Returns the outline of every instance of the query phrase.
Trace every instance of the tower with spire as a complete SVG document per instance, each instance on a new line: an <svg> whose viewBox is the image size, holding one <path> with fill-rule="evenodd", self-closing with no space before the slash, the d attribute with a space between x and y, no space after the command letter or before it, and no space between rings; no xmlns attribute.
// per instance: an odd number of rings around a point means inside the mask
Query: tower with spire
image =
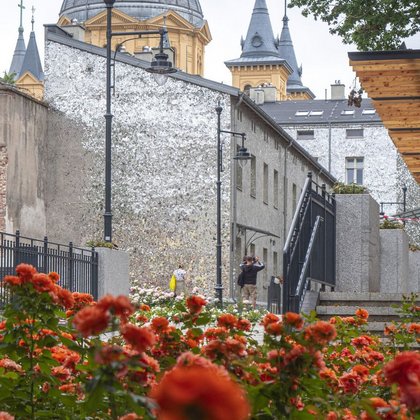
<svg viewBox="0 0 420 420"><path fill-rule="evenodd" d="M314 95L309 89L303 86L301 79L301 71L298 67L288 26L287 7L287 1L285 1L285 16L283 20L283 27L280 39L274 37L266 0L256 0L245 40L241 39L242 55L238 58L224 62L232 74L232 85L246 92L253 88L272 86L276 91L276 100L297 99L313 99Z"/></svg>
<svg viewBox="0 0 420 420"><path fill-rule="evenodd" d="M19 72L16 79L16 86L23 91L24 91L37 99L42 100L44 92L44 75L41 62L36 40L34 28L35 21L34 17L35 9L36 8L32 7L32 21L31 19L32 28L28 45Z"/></svg>
<svg viewBox="0 0 420 420"><path fill-rule="evenodd" d="M20 25L18 31L19 34L18 37L11 65L9 71L10 76L13 74L15 81L18 77L24 60L26 49L25 43L23 35L24 31L23 24L23 9L26 9L23 5L23 0L20 0L18 6L20 9Z"/></svg>

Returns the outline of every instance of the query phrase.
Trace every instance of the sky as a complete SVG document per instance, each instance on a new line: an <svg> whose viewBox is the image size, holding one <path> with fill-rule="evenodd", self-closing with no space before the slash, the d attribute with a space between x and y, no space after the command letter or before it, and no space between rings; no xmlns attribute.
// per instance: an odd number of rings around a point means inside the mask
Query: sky
<svg viewBox="0 0 420 420"><path fill-rule="evenodd" d="M357 50L355 46L343 44L340 38L329 33L327 24L302 16L299 9L295 8L287 11L292 39L298 64L303 66L302 81L305 87L309 87L318 99L330 98L330 85L339 79L345 86L348 93L355 82L355 75L349 65L348 52ZM209 79L227 84L231 84L231 74L224 64L224 61L240 57L241 52L240 43L241 36L246 36L255 0L200 0L204 16L208 22L213 39L206 48L205 67L205 77ZM19 0L1 0L3 4L0 20L0 74L9 70L18 34L19 20ZM62 0L24 0L25 9L23 17L24 35L27 44L31 28L31 8L35 7L35 32L42 61L44 48L44 23L57 23ZM284 5L284 0L267 0L274 35L281 34ZM406 41L407 48L420 49L420 33Z"/></svg>

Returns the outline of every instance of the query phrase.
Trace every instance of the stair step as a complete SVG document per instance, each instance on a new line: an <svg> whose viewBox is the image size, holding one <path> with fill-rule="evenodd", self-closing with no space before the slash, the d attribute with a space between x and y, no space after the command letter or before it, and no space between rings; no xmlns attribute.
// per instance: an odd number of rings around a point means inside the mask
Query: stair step
<svg viewBox="0 0 420 420"><path fill-rule="evenodd" d="M357 309L361 308L361 306L355 306L333 305L335 306L327 305L319 305L316 309L317 315L327 315L336 316L334 315L343 316L354 316ZM392 307L386 306L374 306L367 309L370 317L375 316L385 316L398 317L397 309Z"/></svg>
<svg viewBox="0 0 420 420"><path fill-rule="evenodd" d="M404 294L398 293L389 293L367 292L362 293L342 292L320 292L320 305L324 306L356 306L359 308L365 308L398 305L400 307L403 301ZM420 303L420 295L419 297L418 303Z"/></svg>

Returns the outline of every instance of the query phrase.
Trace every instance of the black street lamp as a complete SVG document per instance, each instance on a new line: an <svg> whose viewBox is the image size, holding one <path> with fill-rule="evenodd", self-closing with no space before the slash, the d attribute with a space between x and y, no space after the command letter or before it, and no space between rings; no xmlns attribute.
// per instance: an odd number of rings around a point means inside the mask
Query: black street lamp
<svg viewBox="0 0 420 420"><path fill-rule="evenodd" d="M244 145L246 134L244 133L235 132L221 129L221 114L223 109L219 102L216 108L217 118L217 183L216 181L217 189L217 223L216 256L216 280L215 293L221 308L223 305L223 296L222 273L222 252L221 229L221 172L223 172L223 161L222 157L223 150L221 140L221 133L231 134L233 136L240 136L242 139L242 145L234 158L239 163L246 163L251 157L250 153L247 150Z"/></svg>
<svg viewBox="0 0 420 420"><path fill-rule="evenodd" d="M105 117L106 121L105 146L105 201L104 224L104 240L107 242L112 242L112 223L111 200L111 185L112 179L111 174L112 138L112 120L113 116L111 112L111 41L113 36L129 36L134 35L140 37L143 35L160 35L160 50L151 63L151 67L147 71L154 74L155 78L159 84L164 84L162 78L166 78L168 73L173 73L177 71L168 60L168 56L163 50L163 43L164 37L167 31L164 27L158 30L126 32L112 32L112 9L116 0L104 0L107 10L106 51L106 112Z"/></svg>

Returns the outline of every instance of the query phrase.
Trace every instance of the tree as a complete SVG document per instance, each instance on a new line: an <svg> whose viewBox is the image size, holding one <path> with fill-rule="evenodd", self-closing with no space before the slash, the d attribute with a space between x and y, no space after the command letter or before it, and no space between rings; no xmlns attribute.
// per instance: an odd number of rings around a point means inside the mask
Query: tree
<svg viewBox="0 0 420 420"><path fill-rule="evenodd" d="M0 77L0 81L7 84L15 84L15 80L16 74L14 73L8 73L4 72L4 76L2 77Z"/></svg>
<svg viewBox="0 0 420 420"><path fill-rule="evenodd" d="M310 15L327 23L330 27L330 33L339 35L346 44L355 43L358 49L363 51L376 50L394 50L400 48L403 39L420 32L420 2L416 0L337 0L333 1L325 0L291 0L289 7L303 7L302 14L306 17Z"/></svg>

